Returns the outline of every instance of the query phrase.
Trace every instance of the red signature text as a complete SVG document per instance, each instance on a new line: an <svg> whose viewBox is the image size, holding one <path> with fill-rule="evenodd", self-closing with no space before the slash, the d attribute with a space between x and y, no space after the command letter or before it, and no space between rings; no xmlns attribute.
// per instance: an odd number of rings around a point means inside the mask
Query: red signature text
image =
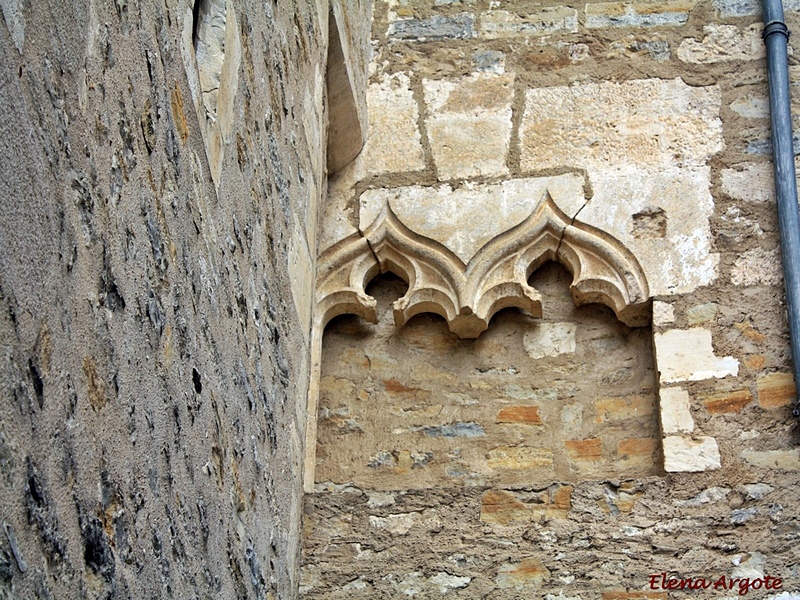
<svg viewBox="0 0 800 600"><path fill-rule="evenodd" d="M661 573L649 576L650 590L660 589L667 590L703 590L707 589L722 590L736 590L739 595L743 596L751 590L763 589L768 590L782 590L782 579L767 575L759 578L734 578L723 575L717 578L696 577L683 579L669 576L665 571Z"/></svg>

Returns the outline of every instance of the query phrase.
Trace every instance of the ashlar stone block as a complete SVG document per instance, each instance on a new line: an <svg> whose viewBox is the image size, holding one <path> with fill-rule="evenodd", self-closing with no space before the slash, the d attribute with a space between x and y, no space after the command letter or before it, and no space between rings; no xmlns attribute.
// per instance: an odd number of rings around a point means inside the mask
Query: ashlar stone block
<svg viewBox="0 0 800 600"><path fill-rule="evenodd" d="M734 25L711 24L703 27L704 36L701 41L691 38L685 39L680 45L677 52L678 58L682 61L694 64L709 64L733 60L748 61L759 59L765 57L765 49L760 36L762 27L759 23L741 29Z"/></svg>
<svg viewBox="0 0 800 600"><path fill-rule="evenodd" d="M367 96L369 123L368 137L360 158L366 174L377 174L418 171L425 169L425 162L418 125L419 111L411 88L409 76L405 72L385 76L381 82L370 84Z"/></svg>
<svg viewBox="0 0 800 600"><path fill-rule="evenodd" d="M661 383L687 381L693 381L737 375L739 363L735 358L729 356L720 358L715 355L713 350L711 332L699 327L686 330L670 330L663 333L656 333L654 337L656 352L656 360L661 376Z"/></svg>
<svg viewBox="0 0 800 600"><path fill-rule="evenodd" d="M703 436L696 439L680 436L669 436L663 439L664 467L667 472L699 472L719 469L721 465L719 449L716 441L713 437Z"/></svg>
<svg viewBox="0 0 800 600"><path fill-rule="evenodd" d="M521 124L521 167L526 170L573 166L589 169L625 164L647 167L674 165L702 165L723 146L720 116L721 95L719 86L690 87L681 80L646 79L621 82L582 83L573 85L529 89L526 94L525 112Z"/></svg>
<svg viewBox="0 0 800 600"><path fill-rule="evenodd" d="M659 392L661 416L661 423L663 434L672 434L681 432L688 433L694 431L694 421L691 415L690 408L690 397L688 393L685 389L679 387L663 388Z"/></svg>
<svg viewBox="0 0 800 600"><path fill-rule="evenodd" d="M426 124L431 150L440 180L505 175L509 173L506 163L512 128L513 75L483 72L452 80L427 80L423 82L425 102L428 110Z"/></svg>

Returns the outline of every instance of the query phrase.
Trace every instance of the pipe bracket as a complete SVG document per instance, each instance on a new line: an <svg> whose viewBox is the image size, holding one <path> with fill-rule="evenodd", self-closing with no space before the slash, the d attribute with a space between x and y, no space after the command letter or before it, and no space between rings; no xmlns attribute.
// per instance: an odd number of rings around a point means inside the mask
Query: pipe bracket
<svg viewBox="0 0 800 600"><path fill-rule="evenodd" d="M773 34L778 33L782 34L788 39L790 35L788 28L784 22L779 20L774 20L765 24L764 28L761 35L762 39L766 40L769 36Z"/></svg>

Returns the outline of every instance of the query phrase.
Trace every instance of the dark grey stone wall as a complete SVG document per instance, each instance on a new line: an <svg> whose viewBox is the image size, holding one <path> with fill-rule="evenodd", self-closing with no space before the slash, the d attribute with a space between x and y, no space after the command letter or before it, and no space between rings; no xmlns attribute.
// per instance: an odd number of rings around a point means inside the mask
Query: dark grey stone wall
<svg viewBox="0 0 800 600"><path fill-rule="evenodd" d="M324 96L328 14L327 2L237 1L234 6L241 54L228 132L223 141L220 177L211 181L207 129L214 124L199 109L191 45L192 5L184 0L3 1L0 31L0 339L0 598L293 598L297 588L304 419L308 374L307 316L301 314L313 274L313 258L317 205L324 189Z"/></svg>

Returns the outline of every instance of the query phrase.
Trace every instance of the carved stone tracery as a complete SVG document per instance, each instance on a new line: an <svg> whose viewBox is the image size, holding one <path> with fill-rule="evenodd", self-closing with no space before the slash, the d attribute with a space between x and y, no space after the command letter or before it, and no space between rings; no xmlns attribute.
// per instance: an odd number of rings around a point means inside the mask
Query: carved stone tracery
<svg viewBox="0 0 800 600"><path fill-rule="evenodd" d="M547 261L554 260L564 264L574 277L570 289L576 305L598 302L611 308L622 322L630 326L642 326L649 322L649 291L644 274L636 258L616 239L597 229L569 218L555 203L549 192L545 192L525 219L484 243L468 259L434 238L435 228L427 227L425 236L402 222L390 199L369 225L323 252L318 262L316 327L323 328L332 317L347 313L355 314L374 324L377 320L375 300L366 294L365 287L377 273L391 271L405 279L409 286L406 294L393 304L395 324L400 327L416 314L430 312L444 316L451 331L462 338L476 338L486 329L493 315L503 308L516 307L527 311L537 318L543 316L540 294L527 283L530 274Z"/></svg>

